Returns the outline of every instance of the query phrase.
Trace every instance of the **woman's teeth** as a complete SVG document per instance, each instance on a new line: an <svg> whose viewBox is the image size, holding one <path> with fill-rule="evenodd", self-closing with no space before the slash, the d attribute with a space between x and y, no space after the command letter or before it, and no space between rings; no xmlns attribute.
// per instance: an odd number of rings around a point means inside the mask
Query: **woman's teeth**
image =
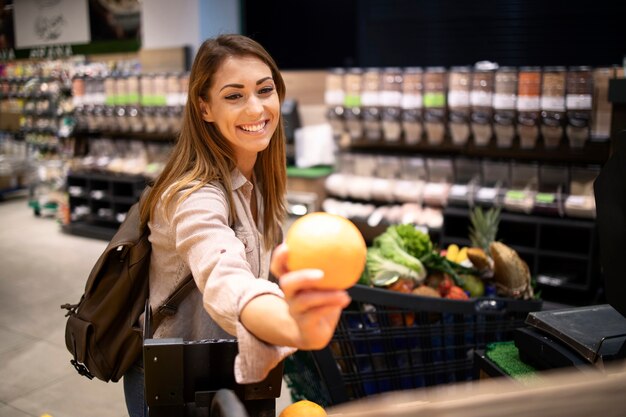
<svg viewBox="0 0 626 417"><path fill-rule="evenodd" d="M248 125L240 125L240 128L246 131L252 132L256 132L261 130L265 127L266 123L265 121L256 124Z"/></svg>

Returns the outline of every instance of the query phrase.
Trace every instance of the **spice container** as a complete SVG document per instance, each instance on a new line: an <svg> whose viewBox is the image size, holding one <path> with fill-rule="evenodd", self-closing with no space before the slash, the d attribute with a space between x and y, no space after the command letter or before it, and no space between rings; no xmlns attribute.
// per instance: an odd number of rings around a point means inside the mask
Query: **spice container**
<svg viewBox="0 0 626 417"><path fill-rule="evenodd" d="M491 161L486 160L482 162L481 171L482 182L477 189L475 196L475 203L486 206L493 206L498 207L502 206L504 197L510 185L510 166L509 162Z"/></svg>
<svg viewBox="0 0 626 417"><path fill-rule="evenodd" d="M535 196L538 188L538 166L535 164L516 164L514 163L511 168L511 184L510 188L506 193L504 197L504 207L511 211L527 213L531 213L533 209Z"/></svg>
<svg viewBox="0 0 626 417"><path fill-rule="evenodd" d="M493 125L497 146L501 148L511 148L515 135L515 127L516 113L518 81L517 69L513 67L500 67L495 74L495 80L493 104L494 108L494 116Z"/></svg>
<svg viewBox="0 0 626 417"><path fill-rule="evenodd" d="M454 183L451 187L448 199L449 204L460 206L473 206L474 199L474 195L476 191L477 185L481 183L481 168L479 160L459 157L454 159L454 165L455 179Z"/></svg>
<svg viewBox="0 0 626 417"><path fill-rule="evenodd" d="M426 160L428 173L428 181L425 186L423 192L423 200L426 205L443 207L447 205L448 196L451 185L453 174L452 160L444 158L429 158Z"/></svg>
<svg viewBox="0 0 626 417"><path fill-rule="evenodd" d="M568 183L568 170L566 166L561 166L541 165L539 171L539 188L535 198L533 212L542 214L557 215L564 216L564 211L563 203L564 201L564 192Z"/></svg>
<svg viewBox="0 0 626 417"><path fill-rule="evenodd" d="M471 103L471 127L474 138L474 143L479 146L484 146L489 143L493 134L492 126L493 112L494 74L494 70L490 68L484 69L479 67L474 70L472 78L470 99Z"/></svg>
<svg viewBox="0 0 626 417"><path fill-rule="evenodd" d="M344 101L345 97L344 84L345 71L339 68L327 71L325 82L325 92L324 99L327 110L326 111L326 117L332 129L333 134L336 138L340 136L345 132L344 119Z"/></svg>
<svg viewBox="0 0 626 417"><path fill-rule="evenodd" d="M593 76L591 68L586 66L580 66L578 67L570 67L566 77L566 108L567 120L566 133L570 146L576 148L581 148L589 138L590 132L590 125L592 109L593 83Z"/></svg>
<svg viewBox="0 0 626 417"><path fill-rule="evenodd" d="M347 129L351 140L354 141L362 139L363 135L363 126L361 122L361 94L362 70L358 68L351 68L345 76L345 91L344 106L345 110L344 115Z"/></svg>
<svg viewBox="0 0 626 417"><path fill-rule="evenodd" d="M127 74L120 74L115 79L115 88L116 92L115 101L115 122L117 125L117 131L126 132L130 130L130 127L128 115L128 110L127 106L128 102Z"/></svg>
<svg viewBox="0 0 626 417"><path fill-rule="evenodd" d="M421 205L422 201L422 194L427 174L424 160L419 157L400 158L399 179L395 181L394 196L396 201L407 203L415 203Z"/></svg>
<svg viewBox="0 0 626 417"><path fill-rule="evenodd" d="M364 135L366 139L373 141L379 141L382 137L382 128L380 102L380 93L381 75L379 70L375 68L371 68L364 71L362 80L361 101L361 118L363 122Z"/></svg>
<svg viewBox="0 0 626 417"><path fill-rule="evenodd" d="M520 148L525 149L530 149L535 147L539 134L540 112L541 82L541 69L538 67L521 67L518 76L518 89L517 108L518 112L517 121L517 130L520 140Z"/></svg>
<svg viewBox="0 0 626 417"><path fill-rule="evenodd" d="M570 171L571 178L570 187L570 192L565 200L564 207L565 214L572 217L589 218L596 218L596 209L593 184L600 171L600 167L572 167Z"/></svg>
<svg viewBox="0 0 626 417"><path fill-rule="evenodd" d="M543 71L542 78L541 115L541 131L543 138L545 147L551 149L558 147L562 138L564 132L565 114L565 79L566 71L565 67L545 67Z"/></svg>
<svg viewBox="0 0 626 417"><path fill-rule="evenodd" d="M447 117L446 102L446 70L442 67L428 67L425 72L423 81L424 89L423 101L424 111L424 124L427 138L430 144L437 145L443 142L445 135L445 125Z"/></svg>
<svg viewBox="0 0 626 417"><path fill-rule="evenodd" d="M133 132L139 132L143 130L143 124L140 112L140 78L138 74L129 74L126 81L127 95L127 116L129 119L129 130Z"/></svg>
<svg viewBox="0 0 626 417"><path fill-rule="evenodd" d="M388 68L383 71L380 95L380 102L382 110L382 120L383 136L386 142L397 142L401 139L402 127L401 123L402 87L403 80L401 68Z"/></svg>
<svg viewBox="0 0 626 417"><path fill-rule="evenodd" d="M403 79L402 90L402 126L405 143L410 144L415 144L421 141L423 134L423 70L418 67L405 68Z"/></svg>
<svg viewBox="0 0 626 417"><path fill-rule="evenodd" d="M451 67L448 78L448 93L447 98L449 111L448 120L448 125L451 137L454 144L461 145L465 144L469 138L470 132L470 98L471 76L471 71L470 67Z"/></svg>

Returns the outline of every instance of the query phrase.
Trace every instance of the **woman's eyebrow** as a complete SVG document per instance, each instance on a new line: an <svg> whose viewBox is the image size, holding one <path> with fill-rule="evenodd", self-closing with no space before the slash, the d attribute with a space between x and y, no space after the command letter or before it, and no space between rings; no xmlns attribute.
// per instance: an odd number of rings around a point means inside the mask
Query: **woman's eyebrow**
<svg viewBox="0 0 626 417"><path fill-rule="evenodd" d="M230 87L237 88L244 88L244 85L242 84L236 84L232 83L234 84L227 84L225 85L219 90L220 92L226 88ZM259 85L268 80L272 80L274 79L270 76L268 76L256 81L256 85Z"/></svg>

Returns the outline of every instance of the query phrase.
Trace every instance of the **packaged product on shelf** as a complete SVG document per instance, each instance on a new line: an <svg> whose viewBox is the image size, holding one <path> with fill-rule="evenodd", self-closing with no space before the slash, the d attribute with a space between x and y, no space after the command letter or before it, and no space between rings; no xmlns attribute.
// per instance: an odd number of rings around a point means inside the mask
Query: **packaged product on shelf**
<svg viewBox="0 0 626 417"><path fill-rule="evenodd" d="M517 131L520 141L520 148L525 149L530 149L535 148L537 140L539 136L540 112L541 82L541 69L538 67L521 67L519 71L518 80L518 89L517 108L518 112L517 123Z"/></svg>
<svg viewBox="0 0 626 417"><path fill-rule="evenodd" d="M482 168L482 182L476 191L475 202L480 205L485 206L501 207L503 203L503 199L510 185L510 166L509 162L485 160L481 162Z"/></svg>
<svg viewBox="0 0 626 417"><path fill-rule="evenodd" d="M591 218L596 218L596 209L593 184L600 171L599 167L588 166L590 167L571 167L570 172L571 182L570 180L569 195L565 198L564 208L565 214L570 217Z"/></svg>
<svg viewBox="0 0 626 417"><path fill-rule="evenodd" d="M567 119L566 134L570 147L575 148L582 148L589 138L591 121L593 89L593 77L591 68L587 66L569 67L566 78L566 105Z"/></svg>
<svg viewBox="0 0 626 417"><path fill-rule="evenodd" d="M428 142L433 145L439 145L444 141L446 130L447 111L446 106L446 98L447 82L446 69L442 67L428 67L425 72L424 77L424 93L423 97L424 113L424 125Z"/></svg>
<svg viewBox="0 0 626 417"><path fill-rule="evenodd" d="M449 192L452 181L453 171L452 160L445 158L428 158L426 160L428 175L428 180L425 185L423 191L423 200L426 205L440 207L444 207L447 205Z"/></svg>
<svg viewBox="0 0 626 417"><path fill-rule="evenodd" d="M565 166L551 165L541 165L539 169L539 189L535 196L533 212L543 214L564 216L564 209L565 191L568 185L568 168Z"/></svg>
<svg viewBox="0 0 626 417"><path fill-rule="evenodd" d="M380 98L381 76L380 71L375 68L369 68L364 71L362 80L361 101L361 119L363 123L364 136L367 140L374 141L379 141L382 137L381 108Z"/></svg>
<svg viewBox="0 0 626 417"><path fill-rule="evenodd" d="M358 68L351 68L347 73L345 77L345 93L344 104L345 110L344 117L346 124L346 128L352 141L357 141L363 139L363 125L361 119L361 98L362 70Z"/></svg>
<svg viewBox="0 0 626 417"><path fill-rule="evenodd" d="M419 157L406 157L399 160L399 178L395 182L393 194L395 201L406 203L411 203L422 204L423 189L427 178L425 164L423 159Z"/></svg>
<svg viewBox="0 0 626 417"><path fill-rule="evenodd" d="M565 95L566 73L565 67L545 67L543 71L542 78L541 115L541 131L543 138L545 147L551 149L558 147L563 136L565 121Z"/></svg>
<svg viewBox="0 0 626 417"><path fill-rule="evenodd" d="M332 128L333 134L336 138L342 135L345 131L344 118L344 101L345 97L344 84L345 71L340 68L336 68L327 72L325 80L325 87L324 102L326 106L326 118L331 126Z"/></svg>
<svg viewBox="0 0 626 417"><path fill-rule="evenodd" d="M511 185L504 197L504 207L508 210L517 212L530 213L533 211L535 197L538 187L538 176L539 172L537 164L519 164L513 163L511 167Z"/></svg>
<svg viewBox="0 0 626 417"><path fill-rule="evenodd" d="M371 198L375 200L387 202L394 202L395 200L394 192L396 179L398 176L398 169L400 165L397 157L387 156L381 156L376 159L376 165L375 174L371 180L370 188L371 192Z"/></svg>
<svg viewBox="0 0 626 417"><path fill-rule="evenodd" d="M400 68L387 68L383 71L382 78L382 85L380 95L380 102L382 109L382 121L383 135L386 142L399 142L402 133L401 118L402 92L402 86L403 82L402 71Z"/></svg>
<svg viewBox="0 0 626 417"><path fill-rule="evenodd" d="M415 144L421 141L423 134L423 97L422 93L423 89L423 70L417 66L404 69L402 89L402 126L405 143L410 144Z"/></svg>
<svg viewBox="0 0 626 417"><path fill-rule="evenodd" d="M494 116L493 125L497 146L501 148L511 148L515 135L515 128L518 82L517 68L512 67L500 67L495 74L495 80L493 104L494 108Z"/></svg>
<svg viewBox="0 0 626 417"><path fill-rule="evenodd" d="M448 94L447 98L449 110L448 125L453 144L464 145L468 141L470 134L470 98L471 76L471 68L466 65L461 67L451 67L448 80Z"/></svg>
<svg viewBox="0 0 626 417"><path fill-rule="evenodd" d="M448 198L448 203L452 205L463 206L472 206L474 201L474 195L476 191L476 187L480 183L481 169L479 161L476 159L463 158L459 157L454 159L454 182L451 186Z"/></svg>
<svg viewBox="0 0 626 417"><path fill-rule="evenodd" d="M484 66L479 63L474 70L472 77L471 92L470 98L471 104L471 127L474 139L474 143L479 146L485 146L489 143L493 135L492 125L493 113L494 72L493 64L487 62Z"/></svg>

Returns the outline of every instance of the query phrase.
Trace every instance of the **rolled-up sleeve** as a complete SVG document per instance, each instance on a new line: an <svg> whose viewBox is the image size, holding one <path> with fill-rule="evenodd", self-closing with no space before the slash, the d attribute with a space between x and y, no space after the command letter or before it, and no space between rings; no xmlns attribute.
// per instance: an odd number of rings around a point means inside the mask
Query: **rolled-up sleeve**
<svg viewBox="0 0 626 417"><path fill-rule="evenodd" d="M235 376L238 383L250 383L259 381L286 356L294 352L294 348L271 345L257 338L240 323L241 310L255 297L265 294L271 294L283 298L283 294L279 287L266 279L256 277L246 257L246 247L229 225L228 216L229 211L224 192L218 187L208 185L194 192L177 206L171 219L172 235L175 239L174 246L178 255L190 268L198 287L202 291L204 307L215 322L224 330L238 338L239 352L235 362Z"/></svg>

